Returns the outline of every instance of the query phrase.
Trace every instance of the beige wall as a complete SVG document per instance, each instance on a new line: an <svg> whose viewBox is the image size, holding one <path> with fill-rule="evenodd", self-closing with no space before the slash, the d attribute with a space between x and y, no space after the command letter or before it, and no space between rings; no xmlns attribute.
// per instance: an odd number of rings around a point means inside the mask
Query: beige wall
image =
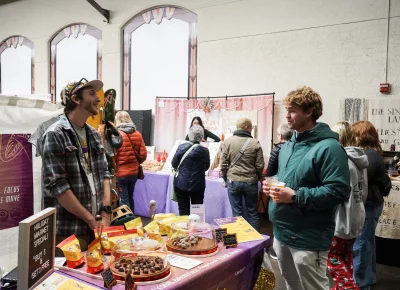
<svg viewBox="0 0 400 290"><path fill-rule="evenodd" d="M393 86L392 95L396 95L400 89L400 1L391 0L391 11L388 56L386 47L387 31L387 19L389 0L301 0L284 0L280 1L268 0L180 0L168 2L149 0L134 1L128 0L98 0L99 4L111 11L111 24L104 23L101 15L84 0L22 0L13 4L0 6L0 40L12 35L19 34L27 37L35 43L35 57L36 93L49 92L49 39L58 29L75 22L87 22L103 31L103 80L108 88L117 88L119 98L116 106L120 107L121 79L121 60L122 26L131 18L141 11L154 5L167 4L182 6L198 14L199 28L198 67L198 96L231 95L253 93L276 92L276 99L281 100L288 91L300 85L308 85L316 89L322 96L325 108L322 120L332 125L339 119L339 97L379 97L379 83L386 80L386 55L389 63L388 80ZM284 121L284 113L282 109L276 113L275 124Z"/></svg>

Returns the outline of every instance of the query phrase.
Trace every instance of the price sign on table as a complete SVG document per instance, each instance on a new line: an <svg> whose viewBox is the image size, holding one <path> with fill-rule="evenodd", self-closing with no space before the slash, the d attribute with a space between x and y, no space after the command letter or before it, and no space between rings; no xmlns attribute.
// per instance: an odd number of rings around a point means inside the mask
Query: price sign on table
<svg viewBox="0 0 400 290"><path fill-rule="evenodd" d="M19 223L18 271L18 289L31 289L53 273L54 269L55 252L56 212L55 208L48 208L24 220Z"/></svg>
<svg viewBox="0 0 400 290"><path fill-rule="evenodd" d="M225 228L221 228L219 229L215 229L216 238L217 242L221 242L222 240L222 236L226 234L227 234L227 229Z"/></svg>
<svg viewBox="0 0 400 290"><path fill-rule="evenodd" d="M234 234L228 234L222 235L223 242L224 246L226 246L228 248L232 247L236 247L238 245L236 233L232 233Z"/></svg>

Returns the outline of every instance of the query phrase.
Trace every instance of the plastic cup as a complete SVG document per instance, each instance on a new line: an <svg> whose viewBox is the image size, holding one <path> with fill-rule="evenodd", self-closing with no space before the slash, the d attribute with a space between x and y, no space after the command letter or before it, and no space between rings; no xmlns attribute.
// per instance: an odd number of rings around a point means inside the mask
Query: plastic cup
<svg viewBox="0 0 400 290"><path fill-rule="evenodd" d="M266 178L267 185L272 188L274 187L283 188L285 187L285 183L284 182L280 182L277 177L273 177L271 178ZM276 202L279 200L271 195L272 200Z"/></svg>

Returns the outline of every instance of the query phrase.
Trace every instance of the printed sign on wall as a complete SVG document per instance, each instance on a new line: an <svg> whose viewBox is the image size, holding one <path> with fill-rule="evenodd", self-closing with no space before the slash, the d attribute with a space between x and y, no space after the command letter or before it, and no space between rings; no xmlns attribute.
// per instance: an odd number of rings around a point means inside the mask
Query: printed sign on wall
<svg viewBox="0 0 400 290"><path fill-rule="evenodd" d="M0 230L18 226L18 223L33 214L33 184L32 161L32 144L28 142L30 134L0 134Z"/></svg>
<svg viewBox="0 0 400 290"><path fill-rule="evenodd" d="M380 98L378 99L370 99L369 102L368 120L374 125L378 133L381 145L383 150L389 151L391 146L394 145L396 151L400 151L400 99L396 98L386 98L384 99Z"/></svg>

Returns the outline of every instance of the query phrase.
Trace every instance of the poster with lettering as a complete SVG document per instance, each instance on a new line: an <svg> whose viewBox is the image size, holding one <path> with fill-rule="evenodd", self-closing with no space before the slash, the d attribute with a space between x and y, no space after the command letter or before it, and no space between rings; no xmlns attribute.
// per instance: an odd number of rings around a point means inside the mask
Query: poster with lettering
<svg viewBox="0 0 400 290"><path fill-rule="evenodd" d="M389 151L392 144L396 145L395 146L395 150L400 152L400 98L381 98L377 99L369 99L368 120L374 125L377 130L382 148L384 150Z"/></svg>
<svg viewBox="0 0 400 290"><path fill-rule="evenodd" d="M0 230L18 226L18 223L33 214L33 183L32 160L32 144L28 142L30 134L0 134Z"/></svg>
<svg viewBox="0 0 400 290"><path fill-rule="evenodd" d="M24 220L19 223L18 259L18 286L22 289L31 289L50 275L54 271L55 249L55 230L56 226L55 208L46 208L46 209Z"/></svg>
<svg viewBox="0 0 400 290"><path fill-rule="evenodd" d="M375 234L380 237L390 239L400 239L400 181L392 181L392 188L389 195L386 197L384 197L384 207L381 215L378 222Z"/></svg>

